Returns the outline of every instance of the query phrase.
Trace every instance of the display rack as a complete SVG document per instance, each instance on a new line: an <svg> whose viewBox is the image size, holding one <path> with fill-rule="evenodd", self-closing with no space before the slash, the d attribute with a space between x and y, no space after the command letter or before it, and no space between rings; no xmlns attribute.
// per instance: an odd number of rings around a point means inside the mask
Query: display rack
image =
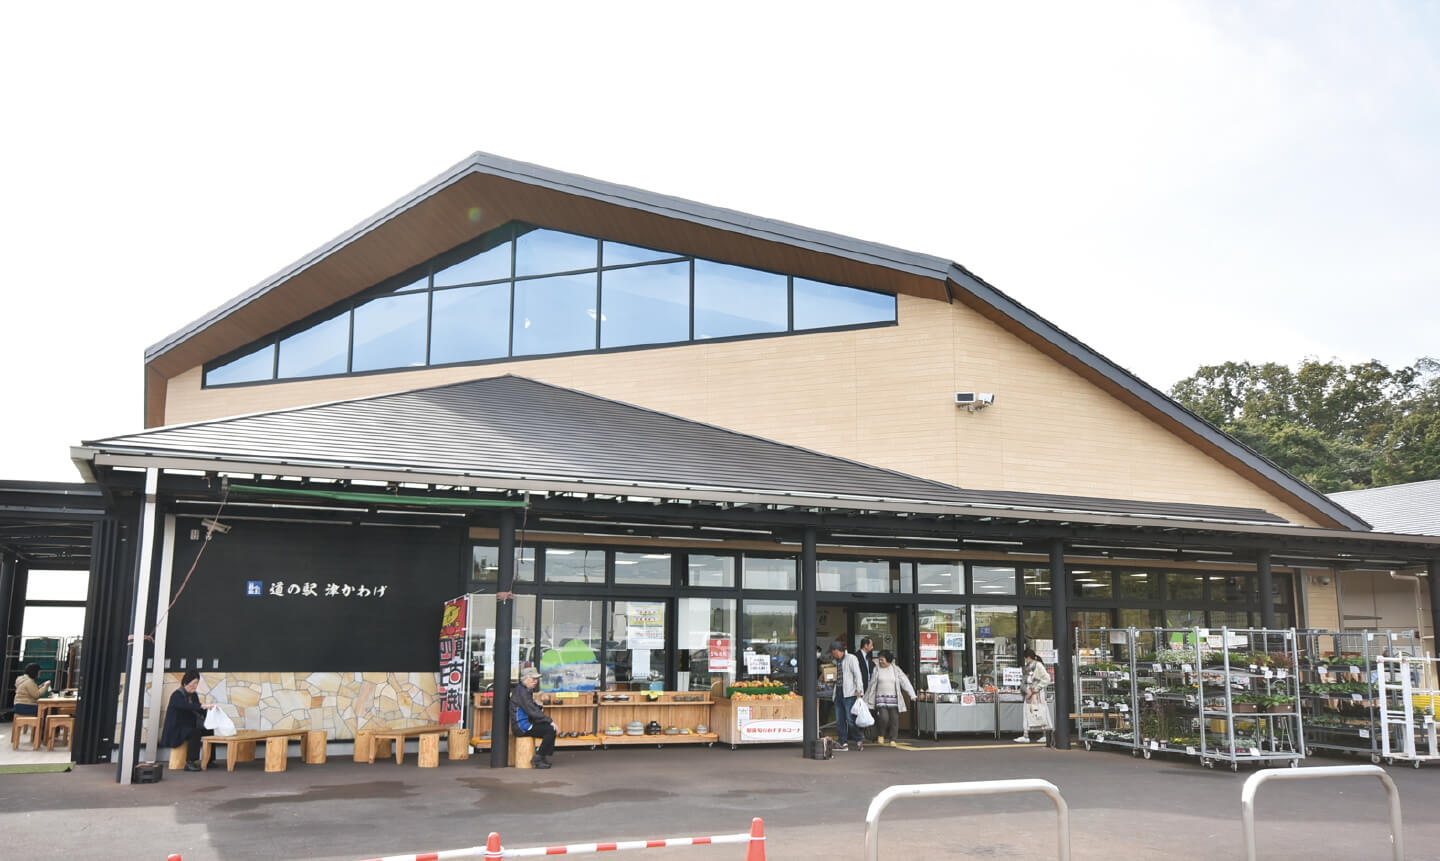
<svg viewBox="0 0 1440 861"><path fill-rule="evenodd" d="M1305 756L1303 721L1299 707L1298 645L1294 630L1238 629L1222 628L1207 635L1197 628L1196 644L1201 654L1201 667L1197 675L1198 697L1202 705L1200 757L1202 764L1210 768L1217 762L1228 762L1233 772L1243 763L1267 764L1282 763L1294 768Z"/></svg>
<svg viewBox="0 0 1440 861"><path fill-rule="evenodd" d="M599 744L605 747L652 744L663 746L674 744L712 744L719 738L710 723L712 699L709 693L692 691L647 691L643 692L605 692L596 695L597 711L594 720ZM638 721L644 726L655 720L663 730L659 735L613 735L605 731L610 727L618 727L623 731L632 721ZM672 727L678 730L690 729L689 733L678 732L668 735L664 730ZM698 728L703 725L707 731L699 733Z"/></svg>
<svg viewBox="0 0 1440 861"><path fill-rule="evenodd" d="M987 733L999 738L997 692L936 693L921 692L914 705L917 735L928 733L937 741L941 733Z"/></svg>
<svg viewBox="0 0 1440 861"><path fill-rule="evenodd" d="M596 731L595 693L591 692L537 692L534 698L556 725L556 747L583 747L596 748L601 743ZM478 749L490 750L490 735L493 730L493 710L489 692L472 694L473 706L472 744Z"/></svg>
<svg viewBox="0 0 1440 861"><path fill-rule="evenodd" d="M1134 720L1139 711L1140 686L1136 684L1137 669L1135 644L1138 638L1135 629L1077 629L1074 657L1075 707L1073 718L1076 722L1077 736L1088 751L1098 746L1127 750L1133 754L1140 750Z"/></svg>
<svg viewBox="0 0 1440 861"><path fill-rule="evenodd" d="M1387 763L1406 761L1418 769L1422 762L1440 759L1437 744L1436 710L1440 700L1440 692L1437 688L1437 658L1402 656L1377 658L1377 689L1380 712L1381 753Z"/></svg>
<svg viewBox="0 0 1440 861"><path fill-rule="evenodd" d="M1357 631L1303 630L1297 633L1300 651L1301 701L1307 749L1367 756L1377 764L1384 755L1382 748L1378 658L1419 654L1413 633Z"/></svg>

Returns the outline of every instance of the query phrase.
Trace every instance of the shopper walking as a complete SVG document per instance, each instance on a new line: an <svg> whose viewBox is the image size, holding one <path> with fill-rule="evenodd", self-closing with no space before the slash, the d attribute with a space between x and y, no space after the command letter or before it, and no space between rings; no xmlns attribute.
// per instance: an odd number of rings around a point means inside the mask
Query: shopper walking
<svg viewBox="0 0 1440 861"><path fill-rule="evenodd" d="M887 739L892 747L899 730L899 715L907 710L905 702L906 694L913 702L917 697L913 686L903 670L895 664L893 653L887 650L876 653L875 666L865 693L865 698L875 716L875 731L879 744L885 744Z"/></svg>
<svg viewBox="0 0 1440 861"><path fill-rule="evenodd" d="M1027 649L1023 652L1024 660L1023 692L1025 701L1023 734L1015 739L1016 742L1029 743L1031 731L1039 732L1038 743L1047 744L1047 734L1053 727L1046 692L1051 680L1050 674L1033 650Z"/></svg>
<svg viewBox="0 0 1440 861"><path fill-rule="evenodd" d="M857 750L863 750L863 740L859 727L852 722L851 710L857 697L863 693L862 679L858 659L846 650L844 640L834 640L831 644L831 655L838 668L833 694L836 711L836 722L838 743L834 750L849 751L849 741L853 739Z"/></svg>

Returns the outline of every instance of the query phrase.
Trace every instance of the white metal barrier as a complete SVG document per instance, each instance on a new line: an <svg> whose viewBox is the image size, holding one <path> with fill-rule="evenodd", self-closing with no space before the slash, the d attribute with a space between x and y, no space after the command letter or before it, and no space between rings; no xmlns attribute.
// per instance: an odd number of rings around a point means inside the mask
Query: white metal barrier
<svg viewBox="0 0 1440 861"><path fill-rule="evenodd" d="M1250 776L1242 788L1242 820L1247 861L1256 861L1254 813L1254 797L1260 785L1271 780L1311 779L1335 777L1377 777L1386 789L1389 805L1392 857L1395 861L1404 861L1401 809L1398 790L1391 777L1380 767L1373 765L1352 765L1291 769L1264 769Z"/></svg>
<svg viewBox="0 0 1440 861"><path fill-rule="evenodd" d="M1056 807L1058 822L1058 849L1060 861L1070 861L1070 835L1068 806L1055 785L1042 779L1013 779L1006 780L900 785L887 787L872 799L866 815L865 849L867 861L879 861L879 816L889 804L899 798L966 796L1039 792L1049 797Z"/></svg>

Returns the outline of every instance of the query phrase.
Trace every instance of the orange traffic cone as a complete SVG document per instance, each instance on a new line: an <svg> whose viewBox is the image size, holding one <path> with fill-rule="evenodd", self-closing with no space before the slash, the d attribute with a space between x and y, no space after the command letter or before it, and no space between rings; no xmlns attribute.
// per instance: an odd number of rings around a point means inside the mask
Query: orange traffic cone
<svg viewBox="0 0 1440 861"><path fill-rule="evenodd" d="M765 861L765 840L763 818L757 817L752 820L752 824L745 861Z"/></svg>
<svg viewBox="0 0 1440 861"><path fill-rule="evenodd" d="M502 849L500 835L496 832L491 832L488 836L486 846L485 855L485 859L500 859L502 856Z"/></svg>

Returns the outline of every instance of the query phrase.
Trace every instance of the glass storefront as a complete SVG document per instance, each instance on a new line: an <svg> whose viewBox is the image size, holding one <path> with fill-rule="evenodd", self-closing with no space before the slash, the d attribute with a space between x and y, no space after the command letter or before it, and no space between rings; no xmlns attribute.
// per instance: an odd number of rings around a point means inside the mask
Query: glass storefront
<svg viewBox="0 0 1440 861"><path fill-rule="evenodd" d="M741 661L748 662L746 656L750 654L769 656L770 676L793 686L798 686L797 617L797 605L796 601L758 600L744 600L741 632ZM760 678L765 674L750 674L737 664L742 678Z"/></svg>
<svg viewBox="0 0 1440 861"><path fill-rule="evenodd" d="M676 681L676 690L712 690L717 684L723 694L724 686L735 682L737 666L735 600L728 598L702 598L680 598L677 604L676 628L679 654L679 668Z"/></svg>

